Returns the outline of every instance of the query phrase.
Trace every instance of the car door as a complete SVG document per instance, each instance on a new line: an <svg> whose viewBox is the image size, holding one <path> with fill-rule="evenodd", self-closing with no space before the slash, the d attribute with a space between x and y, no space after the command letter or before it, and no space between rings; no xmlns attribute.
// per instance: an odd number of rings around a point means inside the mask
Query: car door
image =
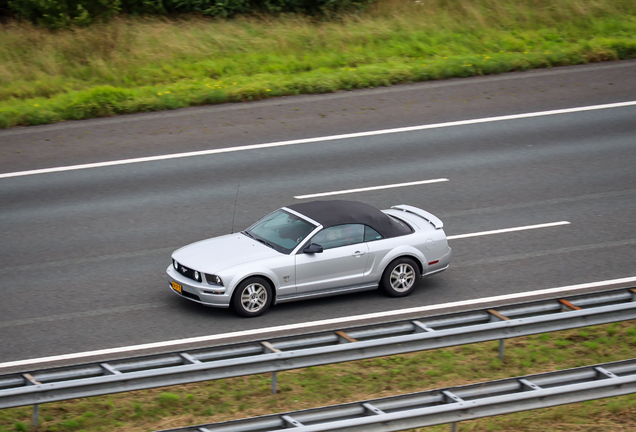
<svg viewBox="0 0 636 432"><path fill-rule="evenodd" d="M358 224L346 224L327 228L320 231L309 242L323 246L323 252L310 254L300 251L296 256L296 284L297 294L315 292L361 285L367 262L368 248L364 240L364 225Z"/></svg>

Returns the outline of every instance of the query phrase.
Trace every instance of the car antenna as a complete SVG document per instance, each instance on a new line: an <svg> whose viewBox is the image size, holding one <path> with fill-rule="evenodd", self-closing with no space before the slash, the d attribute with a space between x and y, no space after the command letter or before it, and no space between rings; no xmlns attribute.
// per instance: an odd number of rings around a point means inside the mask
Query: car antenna
<svg viewBox="0 0 636 432"><path fill-rule="evenodd" d="M233 234L234 225L235 215L236 208L237 202L240 186L238 183L234 206L233 212L232 223L231 234Z"/></svg>

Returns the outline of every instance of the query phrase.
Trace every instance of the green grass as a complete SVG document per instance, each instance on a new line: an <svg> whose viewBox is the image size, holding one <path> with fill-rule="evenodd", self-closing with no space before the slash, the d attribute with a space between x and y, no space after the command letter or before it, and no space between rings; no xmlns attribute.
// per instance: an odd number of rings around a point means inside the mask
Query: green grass
<svg viewBox="0 0 636 432"><path fill-rule="evenodd" d="M282 372L278 374L278 395L270 395L271 374L257 375L158 389L45 404L40 406L40 432L73 431L141 432L269 414L440 388L633 358L636 348L636 321L627 322L506 340L506 356L503 362L498 359L498 342L490 342L416 353ZM523 432L636 431L636 394L614 398L463 422L459 426L459 432L493 430ZM0 410L0 432L31 431L31 407ZM425 431L448 431L448 425L421 429Z"/></svg>
<svg viewBox="0 0 636 432"><path fill-rule="evenodd" d="M223 21L190 16L174 20L159 18L117 18L106 24L55 32L21 23L0 25L0 127L37 124L118 114L180 108L186 106L253 100L286 95L317 93L504 72L636 57L636 1L627 0L380 0L365 12L332 21L316 21L298 16L247 18Z"/></svg>

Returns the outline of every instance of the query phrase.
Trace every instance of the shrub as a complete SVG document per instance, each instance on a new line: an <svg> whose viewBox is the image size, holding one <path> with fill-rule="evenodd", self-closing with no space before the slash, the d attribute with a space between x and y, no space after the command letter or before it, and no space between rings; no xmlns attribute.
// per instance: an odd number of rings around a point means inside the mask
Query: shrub
<svg viewBox="0 0 636 432"><path fill-rule="evenodd" d="M120 0L9 0L8 4L10 8L18 17L43 26L51 28L64 28L74 26L84 26L89 24L96 20L105 20L119 12Z"/></svg>
<svg viewBox="0 0 636 432"><path fill-rule="evenodd" d="M50 28L58 28L87 25L96 20L105 20L120 12L136 15L197 14L221 18L230 18L238 15L294 13L315 16L332 16L341 12L361 10L374 0L0 0L0 17L3 11L3 4L8 6L18 17Z"/></svg>
<svg viewBox="0 0 636 432"><path fill-rule="evenodd" d="M0 0L0 19L6 17L8 17L10 14L9 5L9 1L7 0Z"/></svg>
<svg viewBox="0 0 636 432"><path fill-rule="evenodd" d="M200 13L200 14L226 18L239 14L245 14L253 11L253 0L123 0L123 10L129 13L138 14L163 14L186 13Z"/></svg>

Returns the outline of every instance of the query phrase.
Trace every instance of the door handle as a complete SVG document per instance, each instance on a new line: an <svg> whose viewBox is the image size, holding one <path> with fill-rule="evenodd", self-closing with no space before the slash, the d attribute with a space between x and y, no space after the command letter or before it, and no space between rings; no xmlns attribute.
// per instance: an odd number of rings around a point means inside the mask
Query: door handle
<svg viewBox="0 0 636 432"><path fill-rule="evenodd" d="M352 256L357 257L359 257L365 254L365 252L364 252L357 251L353 253Z"/></svg>

